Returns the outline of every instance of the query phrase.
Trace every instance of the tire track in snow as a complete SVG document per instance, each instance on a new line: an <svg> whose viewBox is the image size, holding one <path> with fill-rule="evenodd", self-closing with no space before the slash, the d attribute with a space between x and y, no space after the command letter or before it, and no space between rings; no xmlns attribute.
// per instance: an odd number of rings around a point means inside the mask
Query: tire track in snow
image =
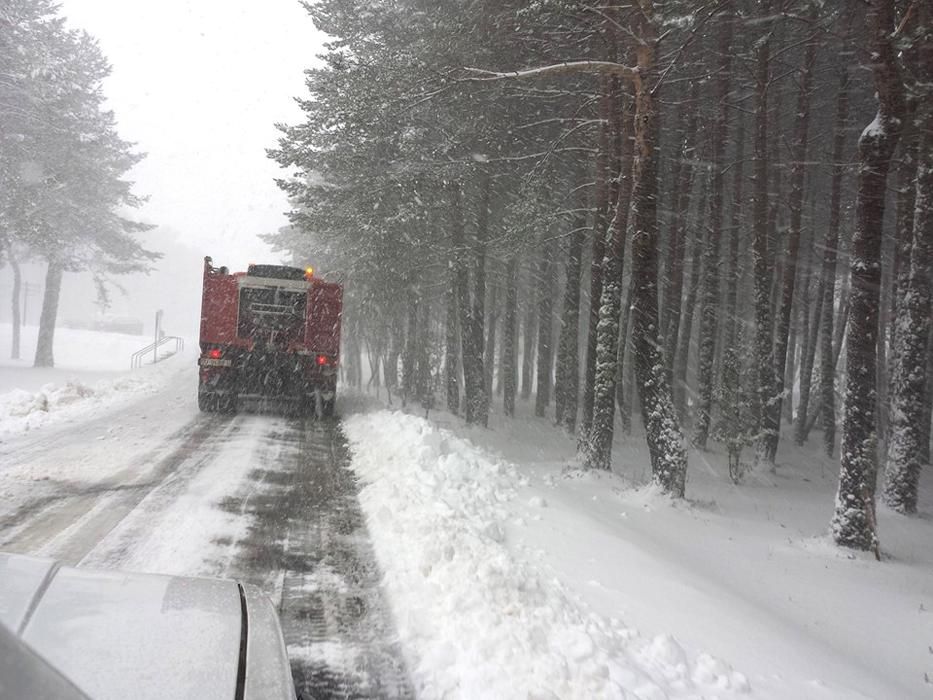
<svg viewBox="0 0 933 700"><path fill-rule="evenodd" d="M247 414L241 414L229 419L178 463L175 469L159 484L148 492L138 504L81 562L82 566L133 569L185 575L224 576L231 549L247 529L247 514L226 512L221 506L226 498L239 489L250 470L263 461L269 445L277 443L284 426L282 420Z"/></svg>
<svg viewBox="0 0 933 700"><path fill-rule="evenodd" d="M389 612L379 584L381 578L357 498L357 485L349 469L345 440L338 421L294 421L282 440L282 453L249 476L254 483L247 494L229 500L224 506L231 511L250 514L250 533L240 542L238 554L228 573L263 588L277 602L297 690L308 698L411 698L413 694Z"/></svg>
<svg viewBox="0 0 933 700"><path fill-rule="evenodd" d="M165 450L162 446L145 454L137 463L126 467L104 481L91 483L62 480L47 480L39 482L41 495L35 496L0 518L0 548L9 551L58 557L66 563L76 563L141 502L149 492L171 478L178 467L199 450L204 442L224 424L214 416L203 416L176 432L180 445L163 457ZM150 460L158 460L156 467L140 473L140 465Z"/></svg>

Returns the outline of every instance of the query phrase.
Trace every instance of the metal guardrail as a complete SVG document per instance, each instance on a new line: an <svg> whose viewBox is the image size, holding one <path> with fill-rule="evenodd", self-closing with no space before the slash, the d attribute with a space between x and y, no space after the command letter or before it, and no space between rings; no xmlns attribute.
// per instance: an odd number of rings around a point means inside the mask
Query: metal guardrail
<svg viewBox="0 0 933 700"><path fill-rule="evenodd" d="M179 352L184 349L184 339L177 336L163 336L161 339L135 352L131 357L131 369L135 369L141 367L143 363L143 359L148 353L153 353L153 364L161 359L165 359ZM174 342L175 346L174 350L164 357L158 358L158 349L170 342Z"/></svg>

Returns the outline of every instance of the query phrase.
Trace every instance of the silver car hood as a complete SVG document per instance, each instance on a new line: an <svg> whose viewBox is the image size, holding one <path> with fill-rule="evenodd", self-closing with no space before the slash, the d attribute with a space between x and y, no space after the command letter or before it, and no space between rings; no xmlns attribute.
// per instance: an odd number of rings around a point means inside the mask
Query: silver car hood
<svg viewBox="0 0 933 700"><path fill-rule="evenodd" d="M242 586L234 581L81 569L59 566L55 561L0 553L0 622L93 699L200 698L295 698L279 622L267 598L255 589Z"/></svg>

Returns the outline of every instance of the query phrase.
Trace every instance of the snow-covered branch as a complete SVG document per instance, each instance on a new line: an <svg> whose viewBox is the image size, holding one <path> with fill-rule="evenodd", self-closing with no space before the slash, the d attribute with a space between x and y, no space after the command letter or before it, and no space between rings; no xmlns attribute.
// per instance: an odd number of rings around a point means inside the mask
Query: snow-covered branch
<svg viewBox="0 0 933 700"><path fill-rule="evenodd" d="M609 61L582 60L555 64L522 70L499 72L467 67L467 71L477 74L478 77L467 79L475 81L492 81L506 79L518 79L591 72L617 76L631 80L639 79L639 68Z"/></svg>

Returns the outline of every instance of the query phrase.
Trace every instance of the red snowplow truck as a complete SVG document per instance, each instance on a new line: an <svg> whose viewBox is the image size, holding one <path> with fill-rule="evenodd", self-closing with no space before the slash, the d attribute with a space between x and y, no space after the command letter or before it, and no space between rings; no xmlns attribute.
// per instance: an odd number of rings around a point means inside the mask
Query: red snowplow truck
<svg viewBox="0 0 933 700"><path fill-rule="evenodd" d="M201 314L198 401L200 410L234 412L242 399L285 401L302 411L323 416L334 415L342 304L342 286L314 278L312 270L276 265L249 265L247 271L230 273L226 267L214 267L209 256L204 261Z"/></svg>

